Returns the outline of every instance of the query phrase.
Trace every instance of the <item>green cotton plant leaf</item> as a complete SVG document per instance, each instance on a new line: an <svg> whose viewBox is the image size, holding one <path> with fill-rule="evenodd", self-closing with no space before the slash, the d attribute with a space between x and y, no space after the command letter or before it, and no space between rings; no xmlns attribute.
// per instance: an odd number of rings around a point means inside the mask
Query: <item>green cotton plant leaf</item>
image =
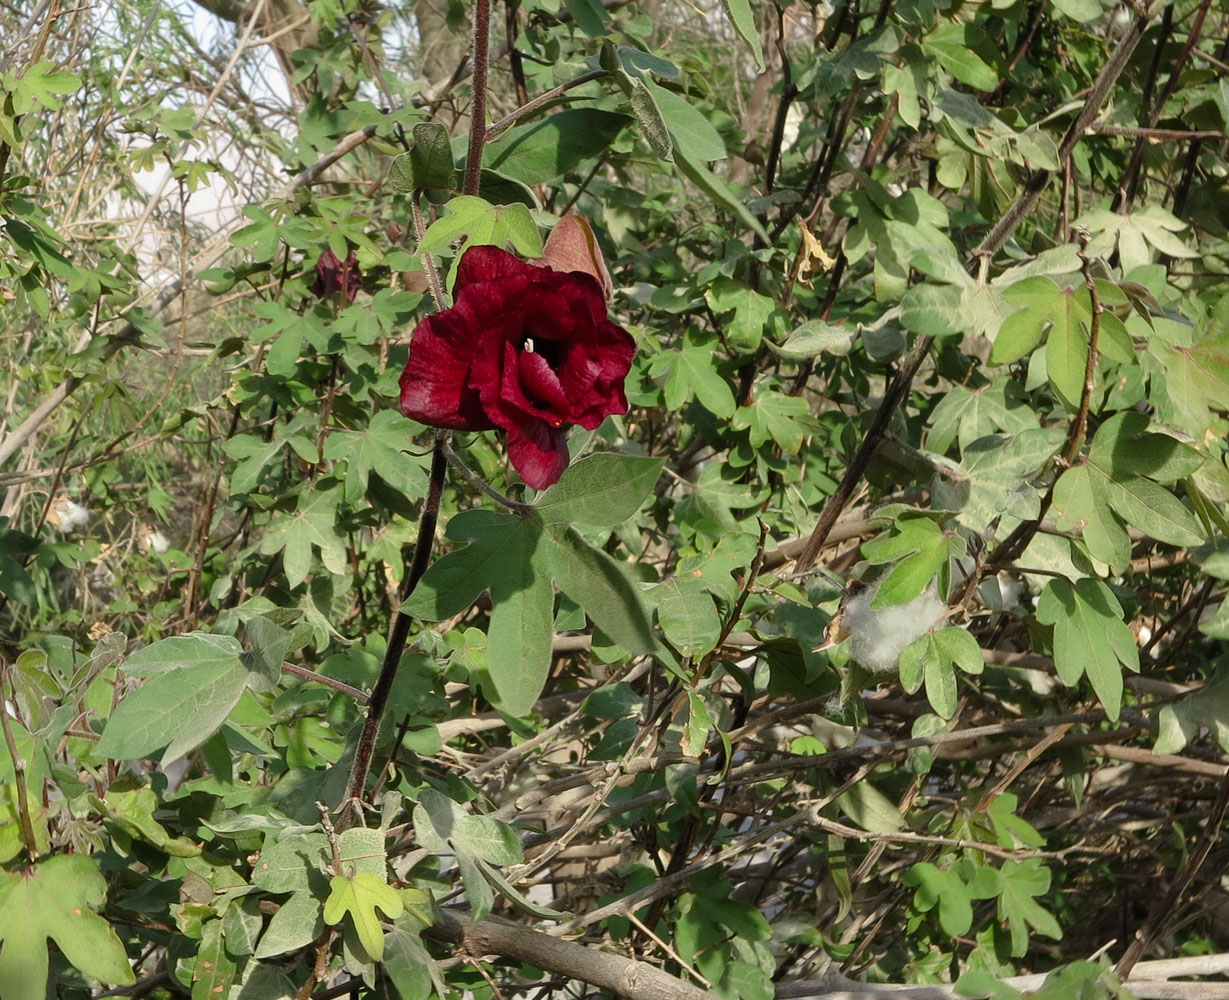
<svg viewBox="0 0 1229 1000"><path fill-rule="evenodd" d="M567 10L571 13L576 24L589 38L598 38L604 36L606 27L610 22L610 16L600 0L564 0Z"/></svg>
<svg viewBox="0 0 1229 1000"><path fill-rule="evenodd" d="M668 640L685 656L702 657L713 650L720 636L721 624L713 599L700 580L693 577L678 576L662 582L650 592L656 601L658 620Z"/></svg>
<svg viewBox="0 0 1229 1000"><path fill-rule="evenodd" d="M136 785L135 779L128 777L112 783L101 801L95 796L93 800L100 813L131 836L142 839L173 857L185 858L199 856L202 851L201 846L184 837L172 837L163 826L153 818L153 811L159 807L159 801L152 788Z"/></svg>
<svg viewBox="0 0 1229 1000"><path fill-rule="evenodd" d="M724 208L735 216L753 233L769 246L773 246L773 241L759 220L738 196L731 186L716 175L699 161L691 158L684 149L674 148L674 161L680 172L712 199L716 206Z"/></svg>
<svg viewBox="0 0 1229 1000"><path fill-rule="evenodd" d="M664 352L656 356L650 366L650 370L655 376L664 370L668 372L664 388L665 403L670 410L679 411L692 398L716 417L727 419L733 416L737 406L733 392L728 382L714 367L719 358L714 354L714 344L697 344L688 339L678 351Z"/></svg>
<svg viewBox="0 0 1229 1000"><path fill-rule="evenodd" d="M762 47L752 8L749 0L722 0L723 9L737 32L749 48L755 61L757 72L764 72L765 65Z"/></svg>
<svg viewBox="0 0 1229 1000"><path fill-rule="evenodd" d="M144 758L163 747L162 766L179 759L202 744L222 726L245 690L246 672L237 654L232 659L157 674L122 700L110 717L94 752L99 759L128 760Z"/></svg>
<svg viewBox="0 0 1229 1000"><path fill-rule="evenodd" d="M44 1000L47 990L48 966L48 939L53 940L68 961L84 975L113 986L129 986L136 982L122 943L109 924L95 912L105 903L107 887L95 861L87 856L62 854L16 872L0 871L0 994L7 1000Z"/></svg>
<svg viewBox="0 0 1229 1000"><path fill-rule="evenodd" d="M608 452L598 452L569 465L558 481L535 499L534 509L544 524L579 524L603 527L613 527L633 516L653 490L659 478L663 460Z"/></svg>
<svg viewBox="0 0 1229 1000"><path fill-rule="evenodd" d="M701 111L678 94L655 83L646 76L642 76L641 81L652 97L671 136L675 150L679 150L699 163L722 159L727 156L724 142L716 129Z"/></svg>
<svg viewBox="0 0 1229 1000"><path fill-rule="evenodd" d="M486 165L502 174L528 185L555 183L566 174L603 153L632 120L626 115L594 108L574 108L558 112L539 122L513 128L486 147Z"/></svg>
<svg viewBox="0 0 1229 1000"><path fill-rule="evenodd" d="M897 832L904 828L905 822L898 809L883 793L878 791L869 781L863 780L853 786L837 798L836 802L853 823L871 833L890 833Z"/></svg>
<svg viewBox="0 0 1229 1000"><path fill-rule="evenodd" d="M1051 879L1050 872L1043 865L1041 859L1033 858L1021 862L1005 861L1001 867L1002 891L998 898L998 919L1008 921L1010 927L1011 955L1018 958L1027 952L1030 928L1041 934L1056 940L1062 940L1062 929L1052 914L1037 902L1037 897L1042 896L1049 891Z"/></svg>
<svg viewBox="0 0 1229 1000"><path fill-rule="evenodd" d="M1166 210L1159 204L1150 204L1125 216L1105 208L1094 209L1076 219L1074 225L1085 227L1094 235L1088 252L1108 258L1116 248L1124 274L1150 263L1154 252L1177 258L1189 258L1198 256L1198 252L1189 246L1177 234L1189 228L1187 224Z"/></svg>
<svg viewBox="0 0 1229 1000"><path fill-rule="evenodd" d="M932 411L928 419L929 430L925 449L939 455L947 454L954 439L964 453L976 439L999 432L1014 434L1036 428L1037 418L1020 383L1007 377L1000 377L988 385L973 389L960 385L952 386Z"/></svg>
<svg viewBox="0 0 1229 1000"><path fill-rule="evenodd" d="M131 677L149 678L174 670L216 668L237 662L242 650L240 643L232 636L195 632L161 639L139 649L128 657L122 665L123 672Z"/></svg>
<svg viewBox="0 0 1229 1000"><path fill-rule="evenodd" d="M1157 392L1158 411L1161 418L1201 442L1219 434L1215 428L1217 416L1229 409L1229 305L1223 305L1209 317L1206 325L1188 346L1170 342L1158 336L1149 342L1149 356L1161 372L1152 379Z"/></svg>
<svg viewBox="0 0 1229 1000"><path fill-rule="evenodd" d="M775 354L787 360L795 361L812 359L826 353L836 356L845 356L851 351L856 335L854 331L841 326L833 325L821 320L809 320L794 329L780 345L765 340L766 346Z"/></svg>
<svg viewBox="0 0 1229 1000"><path fill-rule="evenodd" d="M1095 559L1116 570L1124 568L1130 561L1130 540L1125 528L1111 507L1108 485L1112 480L1097 470L1087 464L1075 466L1063 473L1054 485L1053 506L1059 530L1078 532L1089 554Z"/></svg>
<svg viewBox="0 0 1229 1000"><path fill-rule="evenodd" d="M788 395L778 389L761 386L754 399L748 405L737 408L731 420L731 427L736 430L748 430L751 446L759 447L771 441L780 446L786 455L795 455L800 450L804 439L814 426L808 402L801 397Z"/></svg>
<svg viewBox="0 0 1229 1000"><path fill-rule="evenodd" d="M1021 307L1004 318L996 334L990 357L991 364L1010 363L1028 355L1045 341L1047 374L1065 403L1072 407L1078 404L1083 392L1093 315L1091 294L1083 282L1061 285L1048 276L1033 276L1012 284L1003 293L1004 302ZM1133 364L1136 360L1134 346L1121 320L1110 311L1102 312L1098 346L1101 355L1120 364ZM1103 303L1122 297L1119 288L1107 282L1098 282L1098 295Z"/></svg>
<svg viewBox="0 0 1229 1000"><path fill-rule="evenodd" d="M984 661L979 644L971 633L961 627L949 626L934 633L934 639L940 654L952 662L967 674L980 675L984 669Z"/></svg>
<svg viewBox="0 0 1229 1000"><path fill-rule="evenodd" d="M420 930L404 913L384 936L385 949L383 963L383 970L391 982L400 1000L430 1000L436 979L439 979L438 996L447 996L447 991L435 962L421 941Z"/></svg>
<svg viewBox="0 0 1229 1000"><path fill-rule="evenodd" d="M652 92L648 88L643 78L639 76L634 79L627 76L628 100L641 134L650 150L662 160L670 161L673 159L674 147L668 126Z"/></svg>
<svg viewBox="0 0 1229 1000"><path fill-rule="evenodd" d="M294 512L280 512L270 521L261 540L260 551L267 556L282 552L283 569L289 585L295 588L306 580L311 571L313 548L318 549L324 568L334 575L341 575L347 571L346 541L337 531L336 524L341 488L339 483L330 487L323 480L313 490L300 493Z"/></svg>
<svg viewBox="0 0 1229 1000"><path fill-rule="evenodd" d="M935 714L944 719L949 719L954 715L957 705L957 692L955 676L951 661L940 648L933 633L927 633L914 640L901 654L899 662L899 675L902 685L907 692L914 693L924 685L928 701Z"/></svg>
<svg viewBox="0 0 1229 1000"><path fill-rule="evenodd" d="M346 465L345 475L341 477L343 500L348 503L357 503L366 496L370 474L374 471L391 487L406 496L413 497L425 495L430 457L410 454L414 436L421 427L397 411L384 410L375 414L364 428L352 430L338 430L331 433L324 443L323 458L333 461L344 461Z"/></svg>
<svg viewBox="0 0 1229 1000"><path fill-rule="evenodd" d="M631 653L652 654L658 649L642 591L634 583L625 569L604 552L588 543L573 529L560 530L559 526L547 526L543 535L546 563L560 590L579 604L606 635Z"/></svg>
<svg viewBox="0 0 1229 1000"><path fill-rule="evenodd" d="M1168 434L1147 430L1150 421L1147 415L1133 411L1123 411L1107 420L1099 427L1089 451L1089 460L1114 478L1122 479L1141 475L1164 485L1192 476L1206 461L1206 457L1195 448Z"/></svg>
<svg viewBox="0 0 1229 1000"><path fill-rule="evenodd" d="M713 727L713 721L702 696L696 692L688 692L689 716L684 731L681 745L684 754L697 758L703 753L709 735Z"/></svg>
<svg viewBox="0 0 1229 1000"><path fill-rule="evenodd" d="M493 245L501 247L509 244L524 257L534 259L542 256L543 248L540 235L526 205L518 203L506 205L493 205L481 198L469 195L454 197L445 207L446 213L428 228L418 248L420 254L437 252L461 240L462 245L455 258L450 273L450 285L455 276L456 264L465 248L475 245Z"/></svg>
<svg viewBox="0 0 1229 1000"><path fill-rule="evenodd" d="M316 896L306 890L293 894L281 904L265 929L253 955L255 959L260 960L290 953L305 947L318 939L323 930L322 905Z"/></svg>
<svg viewBox="0 0 1229 1000"><path fill-rule="evenodd" d="M326 924L339 925L348 912L360 942L370 958L378 962L384 956L384 936L378 913L382 913L387 919L394 920L403 913L404 907L400 895L380 877L367 872L358 872L351 877L345 874L334 876L330 881L330 894L324 904L323 917Z"/></svg>
<svg viewBox="0 0 1229 1000"><path fill-rule="evenodd" d="M942 871L930 862L919 862L902 875L902 884L914 887L913 907L920 912L930 912L937 909L940 926L951 938L965 935L972 926L973 917L972 900L968 887L962 878L953 871Z"/></svg>
<svg viewBox="0 0 1229 1000"><path fill-rule="evenodd" d="M227 996L236 977L238 966L227 949L223 936L223 921L214 919L204 923L192 971L191 1000L214 1000L221 996Z"/></svg>
<svg viewBox="0 0 1229 1000"><path fill-rule="evenodd" d="M1191 693L1176 703L1162 706L1157 713L1157 736L1152 752L1160 754L1177 754L1203 730L1207 731L1223 750L1229 750L1229 673L1221 671L1206 686Z"/></svg>
<svg viewBox="0 0 1229 1000"><path fill-rule="evenodd" d="M13 111L17 115L24 115L33 110L36 104L50 111L58 111L62 105L60 96L75 93L81 86L81 78L71 73L56 70L54 62L42 61L30 66L20 77L12 77L6 74L5 88L10 90Z"/></svg>
<svg viewBox="0 0 1229 1000"><path fill-rule="evenodd" d="M959 536L948 534L929 517L902 515L893 522L891 531L884 532L863 545L863 555L873 565L897 563L878 587L870 606L874 610L890 607L910 601L920 594L945 564L949 556L964 554Z"/></svg>
<svg viewBox="0 0 1229 1000"><path fill-rule="evenodd" d="M453 187L456 171L451 149L451 140L446 126L435 122L419 122L414 125L411 134L413 143L408 154L409 164L410 181L413 188L427 188L448 189Z"/></svg>
<svg viewBox="0 0 1229 1000"><path fill-rule="evenodd" d="M460 527L457 522L474 522L474 533L470 544L446 554L432 564L419 582L412 595L401 607L402 611L418 620L438 621L450 618L466 609L487 588L498 572L506 547L517 547L516 536L525 530L522 521L513 515L483 510L485 517L478 519L457 515L449 525L449 534Z"/></svg>
<svg viewBox="0 0 1229 1000"><path fill-rule="evenodd" d="M984 92L993 91L999 84L999 74L986 60L995 61L992 53L986 50L991 47L983 29L972 24L944 21L922 40L922 49L959 81Z"/></svg>
<svg viewBox="0 0 1229 1000"><path fill-rule="evenodd" d="M718 277L705 292L705 300L714 312L720 314L732 311L734 316L724 325L724 339L732 350L744 354L753 354L758 350L770 320L778 310L774 300L730 278Z"/></svg>
<svg viewBox="0 0 1229 1000"><path fill-rule="evenodd" d="M932 503L936 509L955 511L956 521L965 528L981 533L996 517L1007 515L1023 520L1038 516L1040 508L1040 489L1032 483L1051 460L1066 438L1063 429L1032 427L1017 433L988 435L972 442L962 450L960 469L964 477L935 476Z"/></svg>
<svg viewBox="0 0 1229 1000"><path fill-rule="evenodd" d="M494 690L487 692L493 704L511 716L520 717L528 714L544 688L551 661L554 591L545 559L539 551L542 533L536 520L525 519L516 531L509 535L490 583L492 607L487 635L487 675Z"/></svg>
<svg viewBox="0 0 1229 1000"><path fill-rule="evenodd" d="M1003 792L992 800L986 809L986 813L995 829L996 838L1000 846L1010 849L1023 848L1038 848L1045 844L1046 838L1030 824L1016 814L1018 804L1018 796L1010 792Z"/></svg>
<svg viewBox="0 0 1229 1000"><path fill-rule="evenodd" d="M1051 580L1042 594L1037 607L1037 622L1054 628L1054 656L1056 672L1065 685L1073 688L1085 674L1111 720L1116 722L1120 712L1123 687L1122 668L1139 671L1139 655L1134 639L1123 620L1122 608L1106 584L1094 578L1083 578L1073 586L1067 580Z"/></svg>
<svg viewBox="0 0 1229 1000"><path fill-rule="evenodd" d="M1142 473L1171 481L1191 475L1203 462L1203 457L1194 449L1166 435L1146 431L1147 416L1126 411L1111 418L1098 429L1085 464L1067 470L1055 485L1054 504L1060 527L1080 527L1090 554L1111 566L1121 567L1129 557L1129 540L1120 522L1132 525L1158 541L1187 546L1200 544L1205 538L1198 520L1170 491Z"/></svg>

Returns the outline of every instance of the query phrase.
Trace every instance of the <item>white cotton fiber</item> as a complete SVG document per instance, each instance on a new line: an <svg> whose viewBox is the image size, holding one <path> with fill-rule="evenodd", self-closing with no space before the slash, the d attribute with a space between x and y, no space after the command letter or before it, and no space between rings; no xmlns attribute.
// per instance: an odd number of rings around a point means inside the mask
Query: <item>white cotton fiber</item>
<svg viewBox="0 0 1229 1000"><path fill-rule="evenodd" d="M915 640L930 630L947 612L947 605L929 588L911 601L895 606L872 610L870 606L877 591L877 585L852 596L846 605L843 625L849 635L850 657L865 669L875 673L896 673L901 654Z"/></svg>

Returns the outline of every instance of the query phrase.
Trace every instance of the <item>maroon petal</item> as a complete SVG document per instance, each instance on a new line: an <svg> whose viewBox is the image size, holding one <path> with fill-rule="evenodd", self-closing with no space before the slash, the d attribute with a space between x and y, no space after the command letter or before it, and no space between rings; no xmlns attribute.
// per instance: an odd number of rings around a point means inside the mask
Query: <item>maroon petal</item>
<svg viewBox="0 0 1229 1000"><path fill-rule="evenodd" d="M531 405L540 403L544 405L534 407L561 413L567 412L568 400L557 374L552 369L543 355L529 350L523 350L518 357L518 371L520 384ZM563 422L559 420L551 423Z"/></svg>
<svg viewBox="0 0 1229 1000"><path fill-rule="evenodd" d="M536 490L544 489L557 481L567 467L568 457L565 433L541 420L525 420L518 427L508 430L508 454L514 468L528 486Z"/></svg>
<svg viewBox="0 0 1229 1000"><path fill-rule="evenodd" d="M480 394L470 383L469 376L480 330L464 312L454 309L428 317L418 324L412 338L409 359L400 379L400 406L405 415L427 425L464 430L482 430L496 426L485 411Z"/></svg>
<svg viewBox="0 0 1229 1000"><path fill-rule="evenodd" d="M458 295L468 286L488 282L502 283L511 278L533 279L541 274L540 270L501 248L493 246L470 246L463 254L458 265L457 276L453 292Z"/></svg>

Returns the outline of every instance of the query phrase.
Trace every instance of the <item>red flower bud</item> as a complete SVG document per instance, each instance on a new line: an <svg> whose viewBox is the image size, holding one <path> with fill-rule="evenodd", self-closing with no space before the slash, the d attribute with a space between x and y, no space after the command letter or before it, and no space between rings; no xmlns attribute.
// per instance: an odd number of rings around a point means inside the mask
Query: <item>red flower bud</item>
<svg viewBox="0 0 1229 1000"><path fill-rule="evenodd" d="M326 249L321 255L316 266L316 280L310 287L309 291L319 299L323 301L335 295L340 295L343 306L353 301L363 281L354 250L349 251L344 264L331 249Z"/></svg>
<svg viewBox="0 0 1229 1000"><path fill-rule="evenodd" d="M636 351L630 334L609 319L602 287L593 275L532 265L495 246L469 247L459 263L452 308L423 319L413 333L408 363L401 377L401 409L406 415L425 424L462 430L502 429L507 432L510 462L528 485L539 490L557 481L569 462L564 431L570 423L595 430L607 415L622 414L628 409L623 384Z"/></svg>

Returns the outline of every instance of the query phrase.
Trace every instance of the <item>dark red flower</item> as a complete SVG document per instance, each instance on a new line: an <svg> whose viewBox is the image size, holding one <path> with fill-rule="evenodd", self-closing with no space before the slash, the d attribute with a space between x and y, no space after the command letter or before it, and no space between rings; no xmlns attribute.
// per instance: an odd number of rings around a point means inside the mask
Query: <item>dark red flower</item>
<svg viewBox="0 0 1229 1000"><path fill-rule="evenodd" d="M361 285L362 278L355 253L352 249L343 263L331 249L326 249L321 255L316 266L316 280L308 290L319 299L324 300L340 293L342 305L347 305L353 301Z"/></svg>
<svg viewBox="0 0 1229 1000"><path fill-rule="evenodd" d="M452 308L423 319L412 336L409 359L400 380L402 412L427 425L464 430L502 429L507 432L510 462L528 485L539 490L557 481L569 462L564 431L570 423L595 430L607 415L622 414L628 409L623 384L636 350L632 337L608 318L602 287L592 275L532 265L497 247L477 246L466 250L459 263Z"/></svg>

